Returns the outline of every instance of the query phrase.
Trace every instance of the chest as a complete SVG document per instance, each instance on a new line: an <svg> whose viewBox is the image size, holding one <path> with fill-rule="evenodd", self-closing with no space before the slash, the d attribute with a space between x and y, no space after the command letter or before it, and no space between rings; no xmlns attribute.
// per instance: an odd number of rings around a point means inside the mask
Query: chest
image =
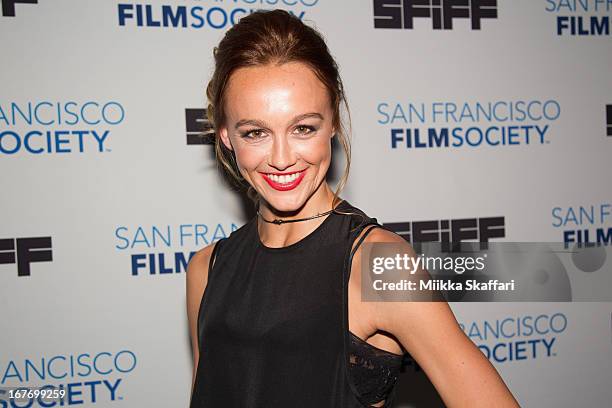
<svg viewBox="0 0 612 408"><path fill-rule="evenodd" d="M206 289L201 318L201 329L209 344L216 339L232 346L256 348L260 345L267 347L273 346L279 350L288 349L322 347L337 343L339 330L342 326L342 278L345 256L343 247L336 245L318 247L314 253L306 249L292 253L267 253L254 248L234 256L225 256L220 262L216 262Z"/></svg>

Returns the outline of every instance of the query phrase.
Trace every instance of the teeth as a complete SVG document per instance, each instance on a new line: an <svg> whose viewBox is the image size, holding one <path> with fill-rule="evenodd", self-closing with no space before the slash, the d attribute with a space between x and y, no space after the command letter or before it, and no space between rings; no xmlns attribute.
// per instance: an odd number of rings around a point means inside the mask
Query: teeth
<svg viewBox="0 0 612 408"><path fill-rule="evenodd" d="M294 173L290 175L285 175L279 176L272 174L268 174L268 177L275 182L282 184L287 184L293 182L299 175L299 173Z"/></svg>

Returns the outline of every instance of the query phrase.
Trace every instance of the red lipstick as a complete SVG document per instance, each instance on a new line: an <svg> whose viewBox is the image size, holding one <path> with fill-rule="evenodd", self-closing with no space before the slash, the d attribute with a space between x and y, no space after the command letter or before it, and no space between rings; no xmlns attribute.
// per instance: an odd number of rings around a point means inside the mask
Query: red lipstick
<svg viewBox="0 0 612 408"><path fill-rule="evenodd" d="M286 191L291 190L297 187L304 177L306 170L302 170L293 181L286 183L281 183L283 182L273 180L269 175L284 176L293 175L299 172L274 173L261 173L263 177L268 183L271 187L279 191Z"/></svg>

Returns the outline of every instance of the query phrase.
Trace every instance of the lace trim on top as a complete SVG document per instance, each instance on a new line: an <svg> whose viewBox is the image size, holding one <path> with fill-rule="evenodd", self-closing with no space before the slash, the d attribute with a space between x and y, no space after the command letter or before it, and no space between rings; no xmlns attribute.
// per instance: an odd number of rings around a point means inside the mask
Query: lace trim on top
<svg viewBox="0 0 612 408"><path fill-rule="evenodd" d="M402 366L404 356L392 353L388 351L380 349L368 343L349 331L350 337L349 351L350 373L352 380L360 395L363 402L369 404L373 404L387 399L398 380ZM388 406L388 400L383 406Z"/></svg>

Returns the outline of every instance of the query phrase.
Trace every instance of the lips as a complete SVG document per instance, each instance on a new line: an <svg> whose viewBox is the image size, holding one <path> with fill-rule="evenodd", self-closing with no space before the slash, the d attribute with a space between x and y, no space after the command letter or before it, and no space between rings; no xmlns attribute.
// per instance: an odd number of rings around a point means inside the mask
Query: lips
<svg viewBox="0 0 612 408"><path fill-rule="evenodd" d="M286 191L291 190L297 187L304 177L306 170L303 170L299 172L283 173L261 173L263 178L270 186L276 190L281 191Z"/></svg>

